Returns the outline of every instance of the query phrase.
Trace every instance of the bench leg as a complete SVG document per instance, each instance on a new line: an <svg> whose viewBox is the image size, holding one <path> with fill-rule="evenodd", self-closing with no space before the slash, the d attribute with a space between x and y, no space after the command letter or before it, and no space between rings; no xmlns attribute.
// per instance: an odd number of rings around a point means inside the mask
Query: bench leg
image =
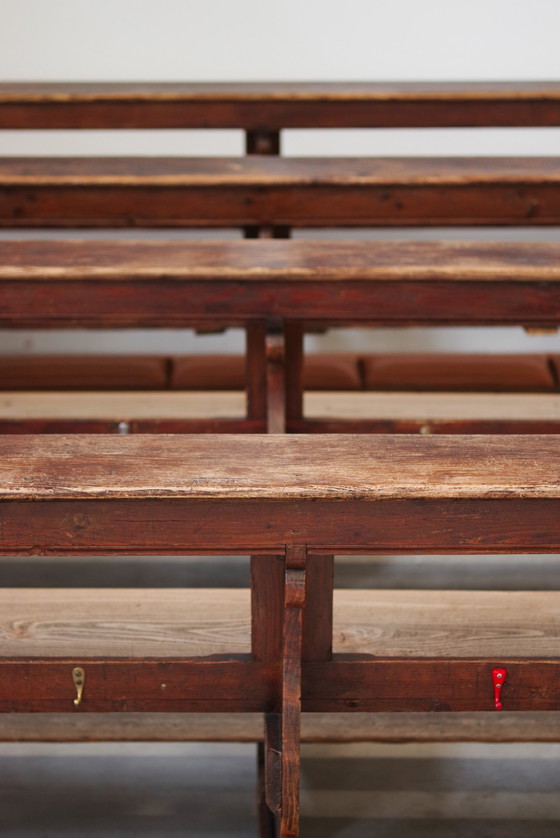
<svg viewBox="0 0 560 838"><path fill-rule="evenodd" d="M287 323L274 328L259 322L247 325L246 358L247 413L249 419L265 420L267 433L285 433L290 421L299 422L303 416L303 329L299 323Z"/></svg>
<svg viewBox="0 0 560 838"><path fill-rule="evenodd" d="M299 828L300 741L301 695L301 668L303 644L303 611L306 593L306 547L287 547L285 560L276 556L252 557L251 575L253 595L252 613L253 623L253 658L263 660L281 660L282 683L280 713L268 713L265 718L265 745L258 753L259 785L258 813L261 838L296 838ZM259 625L263 627L263 633L259 636Z"/></svg>
<svg viewBox="0 0 560 838"><path fill-rule="evenodd" d="M279 838L291 838L299 833L300 748L301 712L301 682L303 609L305 604L305 581L306 547L288 547L286 551L286 563L282 665L282 685L280 755L281 771L281 809L279 817Z"/></svg>
<svg viewBox="0 0 560 838"><path fill-rule="evenodd" d="M257 556L251 556L252 659L261 662L280 661L282 656L282 640L284 613L285 560L283 555ZM265 719L266 728L265 743L257 746L257 769L258 773L257 808L260 838L276 838L276 815L280 809L280 751L279 738L280 724L278 714L268 714Z"/></svg>

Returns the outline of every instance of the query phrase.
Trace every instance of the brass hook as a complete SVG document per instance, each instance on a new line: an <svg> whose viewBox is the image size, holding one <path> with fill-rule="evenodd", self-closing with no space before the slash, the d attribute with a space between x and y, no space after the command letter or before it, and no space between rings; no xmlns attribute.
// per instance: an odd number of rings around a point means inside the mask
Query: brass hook
<svg viewBox="0 0 560 838"><path fill-rule="evenodd" d="M74 700L74 705L79 706L82 700L82 698L85 680L85 670L81 667L75 667L72 673L73 681L77 692L77 696Z"/></svg>

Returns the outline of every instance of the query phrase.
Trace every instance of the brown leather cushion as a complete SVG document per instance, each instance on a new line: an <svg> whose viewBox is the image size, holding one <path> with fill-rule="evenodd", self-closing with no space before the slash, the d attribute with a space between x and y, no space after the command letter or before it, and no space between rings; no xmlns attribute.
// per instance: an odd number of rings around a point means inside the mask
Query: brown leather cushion
<svg viewBox="0 0 560 838"><path fill-rule="evenodd" d="M171 383L172 389L200 390L242 390L245 386L245 362L243 356L223 355L203 356L173 357L173 371ZM333 355L310 355L305 358L304 375L304 387L309 390L360 390L361 386L357 357L353 355Z"/></svg>
<svg viewBox="0 0 560 838"><path fill-rule="evenodd" d="M551 355L549 357L552 374L554 378L555 384L555 389L560 389L560 355Z"/></svg>
<svg viewBox="0 0 560 838"><path fill-rule="evenodd" d="M389 354L385 355L367 356L362 358L365 390L439 391L524 392L546 392L555 390L555 382L550 370L547 355L463 355L434 354L400 355Z"/></svg>
<svg viewBox="0 0 560 838"><path fill-rule="evenodd" d="M61 356L5 356L0 359L0 390L143 390L164 389L166 385L166 358L135 356Z"/></svg>

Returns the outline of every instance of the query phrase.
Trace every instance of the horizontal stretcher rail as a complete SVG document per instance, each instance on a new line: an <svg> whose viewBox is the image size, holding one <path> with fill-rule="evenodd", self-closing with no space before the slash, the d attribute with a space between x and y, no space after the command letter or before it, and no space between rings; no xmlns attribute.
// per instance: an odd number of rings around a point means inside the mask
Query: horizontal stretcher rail
<svg viewBox="0 0 560 838"><path fill-rule="evenodd" d="M280 679L280 665L243 661L158 660L30 659L24 660L0 658L0 712L276 712ZM492 669L503 667L507 673L501 697L504 706L513 711L560 711L559 679L559 659L417 658L408 656L403 658L346 661L337 659L328 662L302 663L302 711L307 712L451 712L486 711L495 709ZM72 675L77 666L85 673L82 701L75 705L76 690Z"/></svg>

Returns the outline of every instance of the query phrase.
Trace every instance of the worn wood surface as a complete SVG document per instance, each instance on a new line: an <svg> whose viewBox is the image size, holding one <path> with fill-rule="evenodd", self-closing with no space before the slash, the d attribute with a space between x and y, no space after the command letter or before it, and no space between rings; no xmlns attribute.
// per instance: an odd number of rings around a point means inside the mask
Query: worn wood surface
<svg viewBox="0 0 560 838"><path fill-rule="evenodd" d="M280 500L284 499L343 500L420 499L560 499L560 450L555 439L545 436L421 438L385 435L369 439L363 436L329 435L270 435L236 436L207 435L203 437L162 435L107 436L94 438L88 435L31 437L0 436L0 498L26 500L161 498L199 500L214 499Z"/></svg>
<svg viewBox="0 0 560 838"><path fill-rule="evenodd" d="M268 625L261 609L275 601L255 585L252 593L259 595L256 624L263 632L251 641L249 590L232 589L142 589L0 589L0 644L3 656L12 657L202 657L251 653L255 661L268 662L280 660L282 632L273 630L282 620L282 613L269 613ZM308 580L304 619L313 618L311 635L303 652L304 661L329 660L333 649L335 654L424 657L495 656L560 657L560 621L557 592L336 590L334 596L334 631L330 612L319 614L308 602L313 602L315 573ZM265 583L264 570L267 566L272 581L277 575L278 557L258 556L256 560L263 569L261 582ZM316 561L330 565L329 557L316 557Z"/></svg>
<svg viewBox="0 0 560 838"><path fill-rule="evenodd" d="M560 157L482 158L286 158L256 155L240 158L0 158L0 225L7 227L191 227L299 226L303 227L415 225L554 225L560 223Z"/></svg>
<svg viewBox="0 0 560 838"><path fill-rule="evenodd" d="M4 240L0 242L0 280L134 280L139 283L147 280L172 278L178 281L195 280L241 280L259 285L268 280L287 285L296 281L313 280L318 284L339 280L419 280L540 281L560 281L560 242L511 242L365 241L259 240L190 241L32 240Z"/></svg>
<svg viewBox="0 0 560 838"><path fill-rule="evenodd" d="M560 711L537 712L515 711L498 713L481 711L454 713L357 713L343 714L303 713L301 721L301 741L313 743L354 742L381 742L394 743L419 742L560 742ZM105 713L95 714L27 714L0 714L0 741L5 742L164 741L186 741L255 742L264 740L263 714L190 713L186 714Z"/></svg>
<svg viewBox="0 0 560 838"><path fill-rule="evenodd" d="M0 127L9 128L240 128L253 130L289 128L338 127L436 127L473 125L500 126L560 126L560 84L551 82L474 82L452 83L433 82L275 83L56 83L8 82L0 85Z"/></svg>
<svg viewBox="0 0 560 838"><path fill-rule="evenodd" d="M486 243L288 242L263 240L194 243L160 242L0 242L0 325L7 327L87 327L194 326L206 323L243 326L267 319L278 327L280 321L303 321L308 324L396 325L431 324L510 324L556 326L560 323L560 246L557 242L490 244Z"/></svg>

